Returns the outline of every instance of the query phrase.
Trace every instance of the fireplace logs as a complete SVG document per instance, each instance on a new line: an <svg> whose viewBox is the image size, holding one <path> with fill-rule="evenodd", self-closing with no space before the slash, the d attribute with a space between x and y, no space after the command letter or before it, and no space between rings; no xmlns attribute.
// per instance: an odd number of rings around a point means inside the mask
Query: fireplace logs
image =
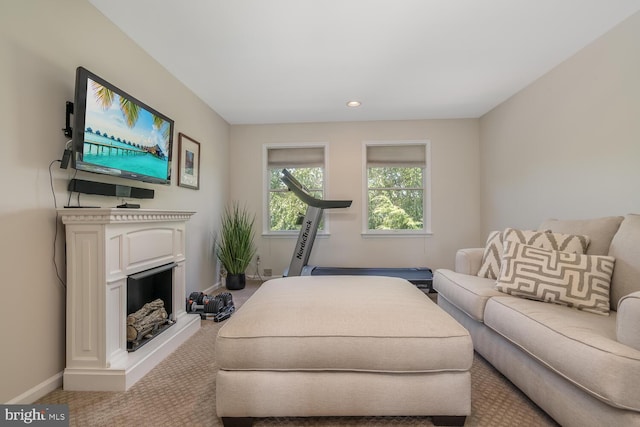
<svg viewBox="0 0 640 427"><path fill-rule="evenodd" d="M148 303L147 303L139 310L127 316L127 341L133 344L133 348L137 347L144 338L151 338L154 333L162 326L169 322L167 312L164 307L164 303L160 298Z"/></svg>

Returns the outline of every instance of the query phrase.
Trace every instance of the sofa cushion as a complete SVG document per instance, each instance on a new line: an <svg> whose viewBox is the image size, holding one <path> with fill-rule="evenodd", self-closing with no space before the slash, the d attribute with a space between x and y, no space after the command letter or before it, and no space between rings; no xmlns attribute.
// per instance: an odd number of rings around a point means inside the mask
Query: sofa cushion
<svg viewBox="0 0 640 427"><path fill-rule="evenodd" d="M601 218L582 220L562 220L550 219L545 221L540 225L539 230L550 230L557 233L564 233L590 236L590 243L585 254L594 255L608 255L611 242L619 227L623 219L621 215Z"/></svg>
<svg viewBox="0 0 640 427"><path fill-rule="evenodd" d="M586 255L543 249L506 240L500 274L496 286L497 290L513 295L541 301L565 305L582 310L605 315L609 315L609 297L610 283L615 261L611 256Z"/></svg>
<svg viewBox="0 0 640 427"><path fill-rule="evenodd" d="M617 407L640 411L640 351L620 343L616 339L616 313L612 312L610 316L600 316L554 304L546 304L541 302L507 296L492 298L487 302L484 319L486 325L513 343L539 362L595 397Z"/></svg>
<svg viewBox="0 0 640 427"><path fill-rule="evenodd" d="M553 233L549 231L542 231L522 230L511 228L507 228L501 233L493 231L489 236L483 257L482 265L477 276L497 279L501 265L501 259L504 247L504 242L511 241L547 249L551 249L582 254L586 252L590 242L589 236L557 233Z"/></svg>
<svg viewBox="0 0 640 427"><path fill-rule="evenodd" d="M635 291L640 291L640 215L630 214L625 217L613 239L610 246L609 255L616 257L616 266L613 273L611 289L611 308L615 310L621 298Z"/></svg>
<svg viewBox="0 0 640 427"><path fill-rule="evenodd" d="M445 269L439 269L434 273L433 286L438 294L464 312L476 321L482 322L484 317L484 313L485 305L490 297L504 295L495 289L495 280L459 273Z"/></svg>

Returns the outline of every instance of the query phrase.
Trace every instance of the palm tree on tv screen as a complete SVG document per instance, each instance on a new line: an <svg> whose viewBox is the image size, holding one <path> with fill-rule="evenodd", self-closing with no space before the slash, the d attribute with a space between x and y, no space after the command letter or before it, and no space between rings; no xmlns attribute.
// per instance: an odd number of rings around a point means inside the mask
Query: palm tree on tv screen
<svg viewBox="0 0 640 427"><path fill-rule="evenodd" d="M163 119L155 115L153 115L153 122L155 127L159 129L162 129L164 125L163 134L165 140L169 140L170 132L170 127L167 122Z"/></svg>
<svg viewBox="0 0 640 427"><path fill-rule="evenodd" d="M127 123L128 127L133 128L138 120L140 108L138 105L121 96L119 97L120 109ZM112 106L116 96L114 91L96 82L91 81L92 86L97 99L101 107L105 110L109 109ZM170 128L165 120L153 114L153 124L158 129L163 129L163 135L167 141L169 137Z"/></svg>

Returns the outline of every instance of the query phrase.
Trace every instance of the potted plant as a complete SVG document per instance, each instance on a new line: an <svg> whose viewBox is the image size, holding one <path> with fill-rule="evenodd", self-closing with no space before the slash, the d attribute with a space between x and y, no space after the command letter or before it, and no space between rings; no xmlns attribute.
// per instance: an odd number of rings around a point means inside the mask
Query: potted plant
<svg viewBox="0 0 640 427"><path fill-rule="evenodd" d="M256 252L256 248L253 241L254 235L253 227L255 219L255 215L250 215L245 208L241 208L237 202L234 202L232 206L226 207L222 217L221 230L216 243L216 255L226 271L225 286L230 290L244 289L246 283L245 272Z"/></svg>

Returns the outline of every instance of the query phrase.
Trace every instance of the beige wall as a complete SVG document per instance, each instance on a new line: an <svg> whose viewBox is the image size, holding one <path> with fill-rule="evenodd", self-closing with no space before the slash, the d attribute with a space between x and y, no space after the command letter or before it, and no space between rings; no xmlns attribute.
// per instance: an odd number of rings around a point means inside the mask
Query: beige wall
<svg viewBox="0 0 640 427"><path fill-rule="evenodd" d="M258 230L262 230L261 208L263 200L262 156L264 143L327 143L327 192L325 197L329 199L353 199L351 208L326 212L330 222L330 236L326 238L317 237L310 260L310 264L326 266L369 267L452 267L456 248L480 243L479 200L479 157L478 119L462 120L431 120L269 125L232 126L231 133L230 195L232 199L239 200L257 213ZM416 237L362 237L362 142L373 140L422 140L431 140L432 186L432 235ZM272 268L275 274L281 274L291 258L296 238L258 237L258 246L263 268ZM256 268L253 264L247 273L253 274Z"/></svg>
<svg viewBox="0 0 640 427"><path fill-rule="evenodd" d="M584 218L640 212L640 13L637 13L480 119L483 232L508 226L535 227L545 218Z"/></svg>
<svg viewBox="0 0 640 427"><path fill-rule="evenodd" d="M200 191L178 187L175 160L173 182L170 186L153 185L78 172L78 178L125 184L155 189L155 199L139 201L144 208L169 208L198 211L188 224L187 249L187 287L189 291L205 289L216 282L216 270L211 251L213 230L227 195L229 125L147 55L87 2L82 0L32 0L27 1L4 1L0 7L0 135L2 151L0 166L2 192L0 228L3 241L0 251L2 282L0 289L0 340L0 402L15 401L16 397L33 398L33 389L55 380L64 367L65 349L65 291L56 279L52 261L56 223L56 213L50 188L48 166L51 161L61 158L66 139L63 134L65 102L73 100L75 68L82 65L175 120L175 159L178 132L184 132L201 143L202 171ZM52 169L55 193L59 207L67 202L66 184L73 170L63 171L56 162ZM120 203L117 198L81 195L81 203L109 207ZM64 276L64 235L59 233L57 242L58 262Z"/></svg>

